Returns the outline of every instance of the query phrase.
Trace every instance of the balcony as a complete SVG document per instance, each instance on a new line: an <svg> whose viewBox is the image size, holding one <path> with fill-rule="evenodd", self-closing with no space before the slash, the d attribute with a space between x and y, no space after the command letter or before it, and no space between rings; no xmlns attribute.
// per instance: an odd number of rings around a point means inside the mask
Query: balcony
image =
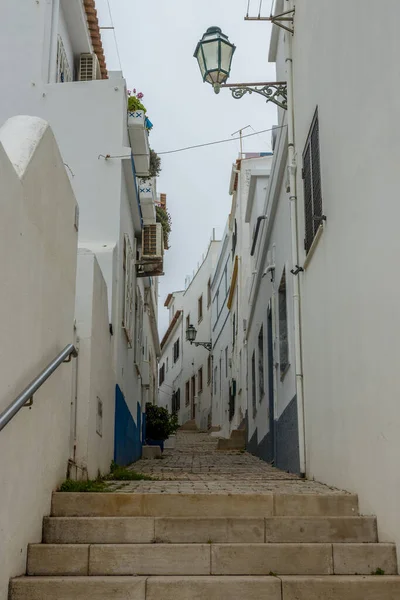
<svg viewBox="0 0 400 600"><path fill-rule="evenodd" d="M150 160L150 151L148 137L148 133L145 123L146 119L144 111L138 110L128 112L128 131L130 144L134 158L136 174L139 176L147 176L149 172Z"/></svg>
<svg viewBox="0 0 400 600"><path fill-rule="evenodd" d="M156 193L156 178L150 179L140 179L138 189L139 187L139 198L142 212L143 224L148 225L156 223L156 213L155 204L157 196Z"/></svg>

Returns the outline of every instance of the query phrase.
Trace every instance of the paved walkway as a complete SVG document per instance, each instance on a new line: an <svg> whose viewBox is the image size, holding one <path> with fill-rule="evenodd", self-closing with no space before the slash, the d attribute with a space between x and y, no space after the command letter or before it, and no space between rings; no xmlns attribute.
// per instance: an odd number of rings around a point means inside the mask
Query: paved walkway
<svg viewBox="0 0 400 600"><path fill-rule="evenodd" d="M141 460L133 464L131 468L136 472L154 477L153 481L116 482L110 485L111 489L129 493L195 493L199 494L258 493L334 493L338 491L313 481L303 480L296 476L279 470L247 452L239 451L217 451L217 438L204 433L177 432L174 448L166 448L161 459L155 460Z"/></svg>

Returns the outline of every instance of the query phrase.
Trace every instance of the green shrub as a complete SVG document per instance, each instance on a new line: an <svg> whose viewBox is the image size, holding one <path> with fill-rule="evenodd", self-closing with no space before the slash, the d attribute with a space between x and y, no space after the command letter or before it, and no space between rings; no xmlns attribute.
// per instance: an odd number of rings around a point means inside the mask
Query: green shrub
<svg viewBox="0 0 400 600"><path fill-rule="evenodd" d="M148 403L146 405L146 437L149 439L164 441L165 440L176 431L179 426L178 424L176 415L169 415L167 409Z"/></svg>

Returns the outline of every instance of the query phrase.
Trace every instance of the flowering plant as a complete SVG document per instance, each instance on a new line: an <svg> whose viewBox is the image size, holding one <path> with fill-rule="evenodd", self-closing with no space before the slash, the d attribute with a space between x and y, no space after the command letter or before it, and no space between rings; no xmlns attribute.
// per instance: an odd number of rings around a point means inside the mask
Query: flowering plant
<svg viewBox="0 0 400 600"><path fill-rule="evenodd" d="M144 94L140 92L137 92L136 89L131 90L127 90L128 98L128 111L131 112L138 110L143 110L146 114L146 109L142 102L142 100L144 96Z"/></svg>

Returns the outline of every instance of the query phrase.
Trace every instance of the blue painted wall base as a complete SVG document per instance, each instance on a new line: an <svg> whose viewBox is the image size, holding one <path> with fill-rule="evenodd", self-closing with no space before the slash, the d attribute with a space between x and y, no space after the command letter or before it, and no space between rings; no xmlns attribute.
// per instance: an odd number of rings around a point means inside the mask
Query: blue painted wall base
<svg viewBox="0 0 400 600"><path fill-rule="evenodd" d="M130 464L141 458L142 452L142 447L140 435L141 429L141 408L139 403L137 403L136 423L127 405L123 393L117 384L116 388L115 419L114 460L118 465L125 466Z"/></svg>
<svg viewBox="0 0 400 600"><path fill-rule="evenodd" d="M275 450L272 446L270 433L268 433L259 441L257 428L247 443L247 451L259 457L267 462L272 462L275 453L275 460L274 465L281 470L299 474L300 472L299 453L298 430L297 405L296 397L294 397L288 405L278 420L275 420Z"/></svg>

